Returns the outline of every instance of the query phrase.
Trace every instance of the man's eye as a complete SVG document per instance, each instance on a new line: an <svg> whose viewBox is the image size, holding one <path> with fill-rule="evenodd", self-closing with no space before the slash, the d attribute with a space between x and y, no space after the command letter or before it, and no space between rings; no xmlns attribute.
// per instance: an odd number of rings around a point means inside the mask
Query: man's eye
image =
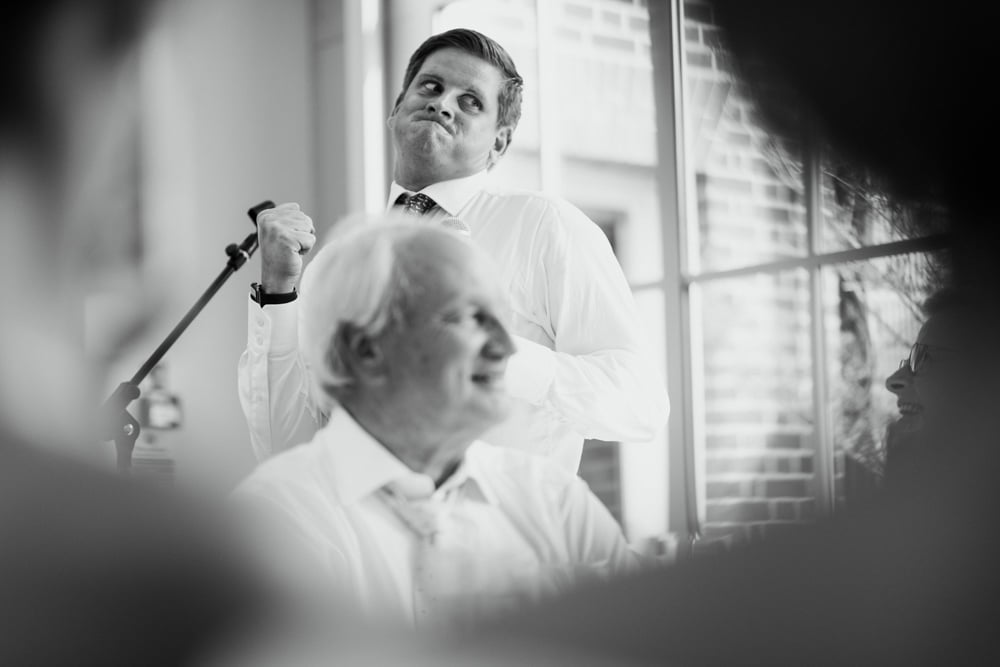
<svg viewBox="0 0 1000 667"><path fill-rule="evenodd" d="M480 309L471 308L463 310L446 313L443 317L443 321L448 324L468 326L484 326L490 321L491 317L488 312Z"/></svg>
<svg viewBox="0 0 1000 667"><path fill-rule="evenodd" d="M419 87L422 92L429 93L436 93L439 87L436 81L426 81L421 83Z"/></svg>
<svg viewBox="0 0 1000 667"><path fill-rule="evenodd" d="M480 101L476 98L471 96L464 96L462 99L463 106L469 110L478 111L482 110L482 105Z"/></svg>

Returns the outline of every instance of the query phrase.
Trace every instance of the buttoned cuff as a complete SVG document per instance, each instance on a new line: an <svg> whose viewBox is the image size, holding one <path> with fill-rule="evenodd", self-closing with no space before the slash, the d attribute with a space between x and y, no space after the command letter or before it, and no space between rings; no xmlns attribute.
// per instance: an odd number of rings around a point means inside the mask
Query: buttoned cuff
<svg viewBox="0 0 1000 667"><path fill-rule="evenodd" d="M512 336L518 351L509 360L505 377L509 393L514 396L534 405L541 405L547 396L555 377L556 359L553 351L539 344L519 336Z"/></svg>
<svg viewBox="0 0 1000 667"><path fill-rule="evenodd" d="M298 311L297 302L282 304L272 304L263 309L250 297L248 297L248 348L260 352L264 352L271 355L280 355L296 352L298 345L298 334L297 329Z"/></svg>

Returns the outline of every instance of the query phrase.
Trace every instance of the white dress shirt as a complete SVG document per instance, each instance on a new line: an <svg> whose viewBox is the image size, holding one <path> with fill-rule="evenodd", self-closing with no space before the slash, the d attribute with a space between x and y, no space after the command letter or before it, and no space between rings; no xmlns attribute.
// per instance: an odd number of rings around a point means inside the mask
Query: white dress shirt
<svg viewBox="0 0 1000 667"><path fill-rule="evenodd" d="M469 177L433 184L421 191L439 205L421 218L432 224L456 217L468 226L472 241L495 260L514 315L512 325L517 352L508 364L507 387L516 400L511 418L483 438L492 444L523 449L546 456L573 472L578 469L584 438L638 442L651 440L668 417L669 404L662 379L645 355L635 301L609 243L599 227L568 202L536 192L495 190L488 186L487 171ZM248 343L239 365L239 395L249 425L252 444L259 460L309 438L309 430L323 421L298 352L297 303L261 307L249 300ZM389 208L405 190L394 182L389 193ZM308 265L303 274L301 291L307 291L310 275Z"/></svg>
<svg viewBox="0 0 1000 667"><path fill-rule="evenodd" d="M366 616L436 627L455 625L456 618L472 621L486 614L566 588L578 575L607 576L632 570L639 561L626 542L617 523L580 478L537 456L474 441L458 468L438 489L430 477L411 470L374 439L341 408L310 442L268 459L235 489L232 499L253 518L282 523L281 537L265 548L277 558L297 563L287 569L311 574L313 589L330 586L330 594ZM420 505L437 516L441 533L428 557L420 529L398 511L398 503ZM422 583L420 568L433 570L435 602L428 607L419 594Z"/></svg>

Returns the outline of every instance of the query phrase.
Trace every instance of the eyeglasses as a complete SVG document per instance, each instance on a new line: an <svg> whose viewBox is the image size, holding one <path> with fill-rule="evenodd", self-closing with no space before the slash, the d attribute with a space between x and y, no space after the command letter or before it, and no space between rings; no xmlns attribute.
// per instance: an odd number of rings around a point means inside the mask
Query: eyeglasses
<svg viewBox="0 0 1000 667"><path fill-rule="evenodd" d="M916 343L912 346L908 357L900 361L899 370L908 367L913 376L918 374L922 368L926 367L929 362L954 358L957 354L957 351L951 348Z"/></svg>

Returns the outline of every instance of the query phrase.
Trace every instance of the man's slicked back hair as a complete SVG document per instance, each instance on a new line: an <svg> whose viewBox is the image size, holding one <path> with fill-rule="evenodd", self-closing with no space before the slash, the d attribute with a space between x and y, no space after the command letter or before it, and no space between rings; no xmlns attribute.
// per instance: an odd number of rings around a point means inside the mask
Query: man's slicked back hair
<svg viewBox="0 0 1000 667"><path fill-rule="evenodd" d="M499 95L498 104L498 126L508 126L513 130L518 124L521 114L523 80L510 56L504 48L494 40L474 30L462 28L458 28L434 35L423 42L411 56L404 77L402 89L396 100L395 107L399 106L406 92L425 61L433 53L444 48L453 48L461 50L479 58L498 68L502 74L504 79Z"/></svg>

